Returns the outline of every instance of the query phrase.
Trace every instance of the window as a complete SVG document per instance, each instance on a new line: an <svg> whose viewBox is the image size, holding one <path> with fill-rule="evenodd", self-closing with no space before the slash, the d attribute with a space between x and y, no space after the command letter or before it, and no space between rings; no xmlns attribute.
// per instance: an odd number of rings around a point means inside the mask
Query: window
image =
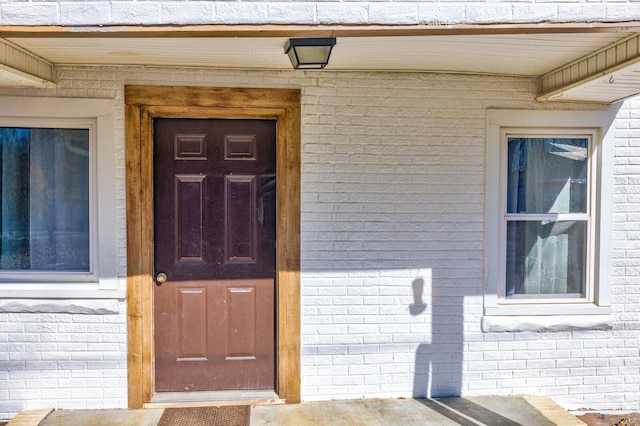
<svg viewBox="0 0 640 426"><path fill-rule="evenodd" d="M113 131L113 101L88 99L33 98L1 97L0 103L0 294L4 297L118 297L119 289L117 266L115 175L115 155Z"/></svg>
<svg viewBox="0 0 640 426"><path fill-rule="evenodd" d="M503 130L502 147L506 156L504 164L506 186L503 198L503 227L505 258L505 285L500 288L502 298L507 301L528 300L539 298L585 298L589 292L587 274L589 263L588 242L592 233L591 225L590 186L593 180L590 175L590 161L593 157L592 148L593 134L563 135L560 130L544 135L534 129Z"/></svg>
<svg viewBox="0 0 640 426"><path fill-rule="evenodd" d="M609 313L610 232L612 212L612 186L613 144L607 128L614 119L609 113L597 111L572 112L558 111L520 111L490 110L488 114L487 139L485 282L485 315L588 315Z"/></svg>
<svg viewBox="0 0 640 426"><path fill-rule="evenodd" d="M91 128L48 128L0 127L0 271L64 271L91 272L89 223L90 209L90 174L89 170Z"/></svg>

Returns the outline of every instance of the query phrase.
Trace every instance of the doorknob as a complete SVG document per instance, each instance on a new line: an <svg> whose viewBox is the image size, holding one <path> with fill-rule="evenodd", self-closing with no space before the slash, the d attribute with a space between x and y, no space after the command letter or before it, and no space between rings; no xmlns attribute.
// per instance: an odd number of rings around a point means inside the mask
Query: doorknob
<svg viewBox="0 0 640 426"><path fill-rule="evenodd" d="M165 282L167 281L167 276L165 273L161 272L156 275L156 285L160 286L161 285Z"/></svg>

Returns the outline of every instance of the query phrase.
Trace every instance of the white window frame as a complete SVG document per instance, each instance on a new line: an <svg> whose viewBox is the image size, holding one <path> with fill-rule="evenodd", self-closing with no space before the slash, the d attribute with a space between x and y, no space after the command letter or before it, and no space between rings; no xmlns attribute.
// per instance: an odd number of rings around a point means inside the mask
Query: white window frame
<svg viewBox="0 0 640 426"><path fill-rule="evenodd" d="M616 113L609 111L546 111L524 110L487 110L487 119L485 191L485 233L484 316L531 316L610 315L611 236L613 209L613 180L614 146L613 124ZM591 135L590 184L590 229L588 242L586 298L556 297L506 298L506 175L506 136L513 133L524 134L533 137L540 135Z"/></svg>
<svg viewBox="0 0 640 426"><path fill-rule="evenodd" d="M118 259L116 211L114 101L109 99L22 97L2 96L0 100L0 127L51 128L86 128L90 130L90 160L89 164L90 182L90 271L77 273L62 271L0 271L0 298L124 298L124 292L118 276Z"/></svg>
<svg viewBox="0 0 640 426"><path fill-rule="evenodd" d="M599 129L591 128L578 129L570 128L519 128L505 127L501 129L500 154L500 205L502 210L500 215L501 221L499 248L501 255L501 270L506 272L507 244L507 224L511 221L527 220L578 221L586 222L587 228L585 268L585 283L584 296L570 295L516 295L509 298L506 294L506 274L502 274L498 289L499 303L508 304L559 303L582 303L593 300L593 283L591 276L593 262L594 228L597 218L595 214L596 208L594 193L594 184L597 180L596 168L591 164L597 164L598 152L595 141L599 139ZM588 182L586 208L586 212L582 213L508 213L506 196L508 184L507 167L507 158L508 142L509 138L564 138L587 139L589 156L587 176Z"/></svg>

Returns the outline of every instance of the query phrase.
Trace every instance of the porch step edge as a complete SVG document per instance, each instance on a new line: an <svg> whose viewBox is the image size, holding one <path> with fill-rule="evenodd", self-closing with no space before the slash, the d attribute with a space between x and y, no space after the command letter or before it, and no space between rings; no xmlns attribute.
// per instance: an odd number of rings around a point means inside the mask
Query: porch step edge
<svg viewBox="0 0 640 426"><path fill-rule="evenodd" d="M24 410L17 414L6 426L37 426L54 410L51 408L47 408L49 409Z"/></svg>
<svg viewBox="0 0 640 426"><path fill-rule="evenodd" d="M551 399L545 396L522 396L522 398L539 411L546 418L557 425L568 426L585 426L585 423L566 410L564 409Z"/></svg>

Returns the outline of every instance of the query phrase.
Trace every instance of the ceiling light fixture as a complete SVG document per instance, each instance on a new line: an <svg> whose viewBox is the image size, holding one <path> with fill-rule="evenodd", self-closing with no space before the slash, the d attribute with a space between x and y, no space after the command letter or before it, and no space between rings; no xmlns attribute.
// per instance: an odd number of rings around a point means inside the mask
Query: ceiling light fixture
<svg viewBox="0 0 640 426"><path fill-rule="evenodd" d="M328 63L331 52L333 47L336 43L336 38L294 38L288 40L285 46L284 50L290 59L294 69L323 69Z"/></svg>

